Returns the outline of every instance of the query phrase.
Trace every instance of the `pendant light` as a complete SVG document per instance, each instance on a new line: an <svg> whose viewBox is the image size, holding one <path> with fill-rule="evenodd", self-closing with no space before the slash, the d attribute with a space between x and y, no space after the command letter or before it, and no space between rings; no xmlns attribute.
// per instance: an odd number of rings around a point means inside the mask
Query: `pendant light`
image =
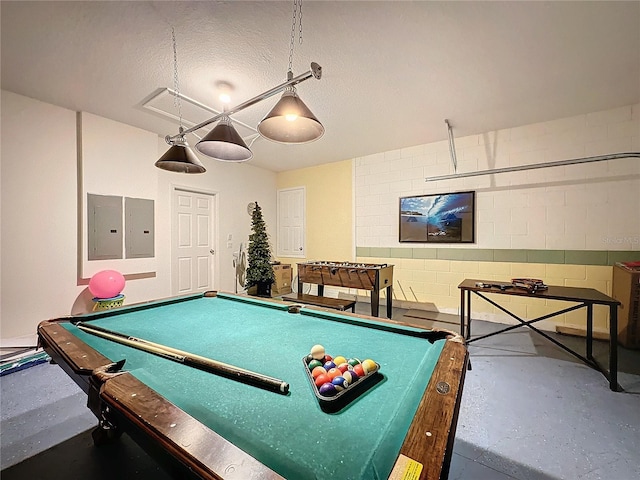
<svg viewBox="0 0 640 480"><path fill-rule="evenodd" d="M205 168L191 149L186 141L182 121L181 103L179 89L177 62L177 54L175 30L172 26L172 39L174 58L174 85L176 94L174 98L174 105L177 105L179 113L179 135L172 137L167 136L165 140L171 146L167 152L155 163L155 167L168 171L186 173L202 173L207 172Z"/></svg>
<svg viewBox="0 0 640 480"><path fill-rule="evenodd" d="M302 0L294 0L294 7L287 81L260 94L234 107L227 109L204 121L185 130L182 129L182 116L180 112L180 134L172 136L167 136L166 141L173 147L155 164L160 168L170 169L190 173L203 172L204 168L190 149L184 138L186 134L194 133L198 130L214 123L219 122L209 133L196 144L195 148L202 154L220 161L233 162L243 162L251 159L254 155L234 127L230 116L281 92L282 97L257 127L258 133L265 138L275 142L287 144L299 144L311 142L321 137L326 129L299 97L296 91L296 85L310 78L321 79L322 67L313 61L310 70L293 78L292 63L296 25L296 19L299 12L299 40L302 44ZM174 34L174 62L176 99L180 108L180 95L178 90L176 50Z"/></svg>
<svg viewBox="0 0 640 480"><path fill-rule="evenodd" d="M225 114L221 118L217 126L210 131L205 137L196 144L195 148L201 153L217 160L231 162L243 162L251 159L253 155L251 151L247 146L242 138L235 129L232 124L230 117Z"/></svg>
<svg viewBox="0 0 640 480"><path fill-rule="evenodd" d="M187 173L204 173L206 170L200 161L190 148L184 137L182 127L180 127L180 133L174 140L168 140L168 144L172 145L168 151L155 163L155 166L161 169L174 172Z"/></svg>
<svg viewBox="0 0 640 480"><path fill-rule="evenodd" d="M281 98L273 108L258 125L257 129L262 136L274 142L288 144L300 144L315 141L323 135L325 130L323 126L297 94L295 86L291 85L285 89ZM293 78L292 69L292 63L294 50L297 12L299 8L299 43L303 42L302 31L302 0L294 0L293 20L291 32L289 60L287 78L288 82Z"/></svg>
<svg viewBox="0 0 640 480"><path fill-rule="evenodd" d="M258 130L261 135L274 142L287 144L308 143L316 140L324 134L324 127L301 99L297 95L295 87L290 86L286 89L278 102L265 118L258 124Z"/></svg>

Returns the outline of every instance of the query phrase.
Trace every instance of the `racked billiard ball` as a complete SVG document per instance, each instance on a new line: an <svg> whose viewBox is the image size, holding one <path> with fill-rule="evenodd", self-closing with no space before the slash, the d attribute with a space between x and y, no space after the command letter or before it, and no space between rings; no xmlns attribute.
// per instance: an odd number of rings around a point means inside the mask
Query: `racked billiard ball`
<svg viewBox="0 0 640 480"><path fill-rule="evenodd" d="M318 376L322 374L326 374L327 372L325 368L321 366L316 366L312 371L312 376L314 379L318 377Z"/></svg>
<svg viewBox="0 0 640 480"><path fill-rule="evenodd" d="M323 396L331 397L336 395L338 392L335 386L331 383L325 383L319 387L319 394Z"/></svg>
<svg viewBox="0 0 640 480"><path fill-rule="evenodd" d="M331 382L335 387L338 392L339 392L347 388L349 385L348 381L345 378L341 376L336 376L338 377L333 378L332 382Z"/></svg>
<svg viewBox="0 0 640 480"><path fill-rule="evenodd" d="M353 371L359 376L357 377L363 377L367 374L366 373L363 368L362 364L358 364L353 367Z"/></svg>
<svg viewBox="0 0 640 480"><path fill-rule="evenodd" d="M317 367L320 367L324 364L319 360L312 359L308 364L308 366L309 370L313 370Z"/></svg>
<svg viewBox="0 0 640 480"><path fill-rule="evenodd" d="M339 366L335 367L338 368L343 373L350 369L354 368L347 363L342 363L337 365Z"/></svg>
<svg viewBox="0 0 640 480"><path fill-rule="evenodd" d="M357 381L359 377L352 370L348 370L344 372L343 372L342 376L349 384L353 384Z"/></svg>
<svg viewBox="0 0 640 480"><path fill-rule="evenodd" d="M342 375L342 372L338 369L334 367L335 368L332 368L327 371L327 375L332 379L334 378Z"/></svg>
<svg viewBox="0 0 640 480"><path fill-rule="evenodd" d="M315 385L318 387L326 383L330 383L332 378L327 375L329 374L321 374L316 377L315 378Z"/></svg>
<svg viewBox="0 0 640 480"><path fill-rule="evenodd" d="M328 371L331 369L336 367L336 365L335 363L331 361L326 361L323 366Z"/></svg>
<svg viewBox="0 0 640 480"><path fill-rule="evenodd" d="M363 369L367 375L371 374L377 371L378 370L378 366L376 362L370 359L367 359L362 362L362 367Z"/></svg>
<svg viewBox="0 0 640 480"><path fill-rule="evenodd" d="M362 362L357 358L350 358L347 363L354 367Z"/></svg>
<svg viewBox="0 0 640 480"><path fill-rule="evenodd" d="M333 359L333 362L337 365L339 365L347 362L347 359L343 356L339 355Z"/></svg>

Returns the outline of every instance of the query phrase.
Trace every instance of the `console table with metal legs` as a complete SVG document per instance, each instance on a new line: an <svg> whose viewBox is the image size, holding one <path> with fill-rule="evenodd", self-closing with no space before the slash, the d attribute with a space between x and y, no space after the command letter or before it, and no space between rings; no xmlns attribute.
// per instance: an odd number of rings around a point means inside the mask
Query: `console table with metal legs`
<svg viewBox="0 0 640 480"><path fill-rule="evenodd" d="M617 348L617 310L620 302L594 289L588 288L557 286L550 286L545 290L534 292L529 292L524 289L513 287L510 283L470 279L465 279L458 287L461 293L460 316L460 325L461 333L469 344L494 335L512 330L519 327L526 326L591 367L601 371L609 381L610 389L614 391L622 390L617 380L618 367ZM551 336L531 324L576 310L586 308L586 357L572 350ZM500 330L471 339L471 301L472 295L476 295L516 320L520 323ZM530 320L522 319L485 294L522 296L544 300L559 300L577 304ZM609 363L608 370L602 367L593 356L593 305L608 306L610 314L609 337ZM492 285L487 287L482 285Z"/></svg>

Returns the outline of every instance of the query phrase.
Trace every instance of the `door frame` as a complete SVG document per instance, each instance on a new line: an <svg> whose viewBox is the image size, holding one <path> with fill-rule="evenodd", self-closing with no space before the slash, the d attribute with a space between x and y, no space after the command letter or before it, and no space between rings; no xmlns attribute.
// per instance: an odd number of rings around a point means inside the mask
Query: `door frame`
<svg viewBox="0 0 640 480"><path fill-rule="evenodd" d="M174 202L174 194L179 191L208 196L212 197L212 213L211 230L210 234L212 243L211 247L214 251L211 267L213 271L211 273L211 289L216 290L220 280L219 250L218 237L214 234L219 230L218 199L219 192L195 187L172 183L170 194L171 227L170 238L170 264L169 268L170 276L170 290L172 296L177 295L174 279L174 270L176 266L174 255L174 239L176 238L177 218L176 206Z"/></svg>

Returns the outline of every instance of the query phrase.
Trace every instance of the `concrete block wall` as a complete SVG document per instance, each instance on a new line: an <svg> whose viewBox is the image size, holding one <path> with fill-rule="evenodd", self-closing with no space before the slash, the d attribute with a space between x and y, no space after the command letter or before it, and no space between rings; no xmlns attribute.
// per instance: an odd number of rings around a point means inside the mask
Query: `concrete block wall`
<svg viewBox="0 0 640 480"><path fill-rule="evenodd" d="M630 158L430 182L424 179L454 173L447 140L356 158L354 171L355 227L357 261L372 263L391 263L395 265L395 298L416 300L435 310L457 314L460 300L457 286L465 277L504 281L519 276L540 278L549 284L589 287L611 294L612 265L617 261L640 260L640 158ZM459 173L541 163L622 152L640 152L640 103L603 111L469 136L456 136L456 120L452 120ZM399 242L399 197L465 191L476 191L476 241L472 244L420 244ZM530 318L546 313L557 306L534 300L505 298L519 313ZM476 302L473 309L475 317L510 323L510 319L493 307ZM560 316L553 324L582 325L584 311ZM596 309L597 328L607 328L607 311Z"/></svg>

